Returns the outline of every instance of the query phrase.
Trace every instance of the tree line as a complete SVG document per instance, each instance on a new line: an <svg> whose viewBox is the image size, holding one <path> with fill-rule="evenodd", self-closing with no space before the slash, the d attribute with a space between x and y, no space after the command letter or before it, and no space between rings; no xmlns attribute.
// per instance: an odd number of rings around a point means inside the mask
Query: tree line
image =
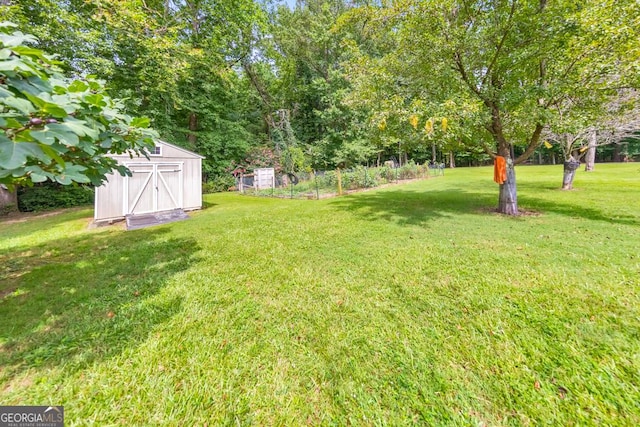
<svg viewBox="0 0 640 427"><path fill-rule="evenodd" d="M121 99L132 116L148 116L160 137L204 155L203 178L227 187L230 173L269 163L286 172L379 163L390 159L474 163L487 162L498 156L507 159L505 181L500 184L500 211L517 214L514 165L541 157L545 149L559 152L569 178L579 159L592 160L598 145L619 142L639 128L636 90L640 82L639 7L635 0L576 1L562 0L298 0L292 9L279 0L10 0L0 7L1 20L15 22L21 31L35 35L38 48L57 54L67 76L96 76L105 81L111 97Z"/></svg>

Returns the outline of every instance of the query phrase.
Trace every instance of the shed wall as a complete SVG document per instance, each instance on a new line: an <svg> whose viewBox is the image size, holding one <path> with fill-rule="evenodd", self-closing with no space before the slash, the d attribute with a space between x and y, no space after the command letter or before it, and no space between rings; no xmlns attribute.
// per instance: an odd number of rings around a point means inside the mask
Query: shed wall
<svg viewBox="0 0 640 427"><path fill-rule="evenodd" d="M107 219L113 219L123 217L123 196L124 178L117 171L116 173L107 175L107 184L101 186L96 188L94 217L96 220Z"/></svg>

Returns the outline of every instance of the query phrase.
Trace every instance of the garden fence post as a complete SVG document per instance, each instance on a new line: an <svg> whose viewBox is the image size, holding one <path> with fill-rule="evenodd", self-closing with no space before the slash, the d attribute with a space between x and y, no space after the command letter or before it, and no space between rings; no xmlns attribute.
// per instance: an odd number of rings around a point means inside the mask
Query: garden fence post
<svg viewBox="0 0 640 427"><path fill-rule="evenodd" d="M338 194L338 195L342 195L342 184L340 168L336 168L338 169L336 170L337 176Z"/></svg>

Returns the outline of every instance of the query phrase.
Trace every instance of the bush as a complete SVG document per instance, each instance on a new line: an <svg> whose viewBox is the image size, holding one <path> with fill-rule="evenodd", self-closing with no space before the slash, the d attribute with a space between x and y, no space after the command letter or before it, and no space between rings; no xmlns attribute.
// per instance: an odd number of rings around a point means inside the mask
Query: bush
<svg viewBox="0 0 640 427"><path fill-rule="evenodd" d="M23 212L31 212L40 211L58 208L65 208L92 204L94 201L94 188L90 186L78 185L62 185L50 182L40 184L36 184L32 187L21 187L18 191L18 209Z"/></svg>
<svg viewBox="0 0 640 427"><path fill-rule="evenodd" d="M419 166L415 164L416 163L412 160L400 167L399 171L399 175L400 179L413 179L419 176Z"/></svg>
<svg viewBox="0 0 640 427"><path fill-rule="evenodd" d="M205 194L228 191L232 188L235 188L236 182L235 178L231 175L220 175L209 180L202 185L202 192Z"/></svg>
<svg viewBox="0 0 640 427"><path fill-rule="evenodd" d="M335 171L327 171L323 173L318 173L315 177L315 179L319 188L328 188L332 189L337 188L337 175Z"/></svg>
<svg viewBox="0 0 640 427"><path fill-rule="evenodd" d="M380 168L378 168L378 171L381 182L386 183L391 182L396 180L396 169L388 166L384 166Z"/></svg>

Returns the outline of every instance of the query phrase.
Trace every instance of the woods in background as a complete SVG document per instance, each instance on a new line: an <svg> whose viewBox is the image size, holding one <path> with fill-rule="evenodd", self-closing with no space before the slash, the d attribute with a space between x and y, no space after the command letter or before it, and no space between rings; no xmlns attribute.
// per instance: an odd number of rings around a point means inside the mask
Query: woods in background
<svg viewBox="0 0 640 427"><path fill-rule="evenodd" d="M223 189L234 168L247 169L269 157L277 168L287 171L322 169L407 160L447 162L448 166L486 164L496 154L512 156L516 162L564 162L589 143L590 130L606 136L607 148L598 148L598 160L630 160L640 153L640 145L634 137L638 82L638 3L630 0L601 2L539 1L417 1L299 0L293 9L278 1L226 0L103 0L99 1L13 0L1 8L1 20L16 22L23 31L36 35L39 48L57 53L69 75L96 75L105 80L112 96L125 99L130 113L149 117L162 138L207 156L202 169L207 181L220 181ZM567 137L585 134L575 147L566 148Z"/></svg>

